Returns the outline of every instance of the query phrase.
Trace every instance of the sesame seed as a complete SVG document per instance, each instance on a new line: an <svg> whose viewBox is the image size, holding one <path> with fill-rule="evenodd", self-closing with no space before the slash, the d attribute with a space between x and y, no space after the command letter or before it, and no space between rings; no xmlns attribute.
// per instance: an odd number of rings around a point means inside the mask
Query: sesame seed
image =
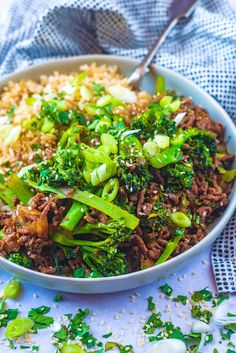
<svg viewBox="0 0 236 353"><path fill-rule="evenodd" d="M164 310L166 313L171 312L171 308L169 304L166 304L165 310Z"/></svg>

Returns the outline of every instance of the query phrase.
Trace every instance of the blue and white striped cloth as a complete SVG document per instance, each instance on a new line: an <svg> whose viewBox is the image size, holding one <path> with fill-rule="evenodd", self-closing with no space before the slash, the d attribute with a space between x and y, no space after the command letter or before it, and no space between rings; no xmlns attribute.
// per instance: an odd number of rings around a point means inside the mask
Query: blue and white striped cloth
<svg viewBox="0 0 236 353"><path fill-rule="evenodd" d="M103 53L118 54L138 58L142 58L167 20L166 12L171 0L43 0L14 0L5 23L0 23L0 76L20 68L53 58L59 58L81 54L94 53ZM159 64L179 72L192 79L200 86L216 98L231 116L236 121L236 15L230 6L227 0L202 0L191 18L184 20L175 28L159 51L156 60ZM217 284L219 291L236 291L236 218L234 217L230 224L214 245L213 254L213 263Z"/></svg>

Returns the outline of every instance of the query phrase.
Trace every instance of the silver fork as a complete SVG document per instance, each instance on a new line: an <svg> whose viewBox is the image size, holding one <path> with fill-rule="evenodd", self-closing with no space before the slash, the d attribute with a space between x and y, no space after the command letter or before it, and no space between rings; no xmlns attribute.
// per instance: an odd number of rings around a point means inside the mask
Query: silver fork
<svg viewBox="0 0 236 353"><path fill-rule="evenodd" d="M139 90L141 82L143 77L148 71L148 69L156 53L159 48L163 43L171 31L179 21L180 19L189 17L194 10L197 4L197 0L173 0L173 1L168 11L169 19L167 23L159 36L155 41L149 52L136 68L129 78L128 83L132 85Z"/></svg>

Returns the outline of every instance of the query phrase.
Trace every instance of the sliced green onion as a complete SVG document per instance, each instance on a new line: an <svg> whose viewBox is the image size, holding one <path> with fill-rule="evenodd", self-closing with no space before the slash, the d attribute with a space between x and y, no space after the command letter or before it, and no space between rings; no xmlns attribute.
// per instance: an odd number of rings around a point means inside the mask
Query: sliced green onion
<svg viewBox="0 0 236 353"><path fill-rule="evenodd" d="M159 135L155 135L154 140L157 145L160 149L164 149L170 146L170 140L169 136L165 135L161 135L161 134Z"/></svg>
<svg viewBox="0 0 236 353"><path fill-rule="evenodd" d="M103 133L100 137L100 139L102 143L110 153L115 154L119 153L118 152L118 148L117 143L114 137L111 135L107 133Z"/></svg>
<svg viewBox="0 0 236 353"><path fill-rule="evenodd" d="M160 101L160 105L162 108L166 108L169 107L170 103L171 103L173 98L170 96L164 96Z"/></svg>
<svg viewBox="0 0 236 353"><path fill-rule="evenodd" d="M105 164L106 163L104 163L92 171L92 172L90 176L92 185L95 186L103 182L116 174L117 171L116 166L114 162L113 162Z"/></svg>
<svg viewBox="0 0 236 353"><path fill-rule="evenodd" d="M7 298L14 299L19 296L19 295L21 291L21 286L19 281L15 280L7 284L7 285L4 289L4 296Z"/></svg>
<svg viewBox="0 0 236 353"><path fill-rule="evenodd" d="M95 128L95 132L99 132L100 130L101 129L106 128L108 129L112 127L112 123L111 119L110 119L107 117L103 117L103 119L102 117L98 123Z"/></svg>
<svg viewBox="0 0 236 353"><path fill-rule="evenodd" d="M109 87L108 86L107 90L112 96L123 102L133 104L131 103L135 103L137 101L137 97L135 93L128 88L120 85L114 85Z"/></svg>
<svg viewBox="0 0 236 353"><path fill-rule="evenodd" d="M29 332L32 328L34 324L34 322L29 318L17 317L19 318L17 318L9 323L8 323L5 334L6 338L10 339L14 339L18 337L23 336Z"/></svg>
<svg viewBox="0 0 236 353"><path fill-rule="evenodd" d="M171 108L172 112L174 112L178 111L181 105L181 102L179 98L176 99L172 102L170 103L169 108Z"/></svg>
<svg viewBox="0 0 236 353"><path fill-rule="evenodd" d="M92 94L88 87L84 85L82 85L80 89L80 93L83 100L88 101L92 98Z"/></svg>
<svg viewBox="0 0 236 353"><path fill-rule="evenodd" d="M11 125L11 129L7 135L6 137L5 135L4 144L6 145L10 145L16 143L16 142L19 138L21 134L21 126L20 125L13 127Z"/></svg>
<svg viewBox="0 0 236 353"><path fill-rule="evenodd" d="M119 182L117 178L113 178L115 179L110 179L104 187L102 193L101 197L109 202L112 202L116 197L119 190Z"/></svg>
<svg viewBox="0 0 236 353"><path fill-rule="evenodd" d="M151 158L153 157L160 152L160 148L158 146L155 142L153 142L149 141L151 142L146 142L143 146L144 151L146 156L148 157L146 158Z"/></svg>
<svg viewBox="0 0 236 353"><path fill-rule="evenodd" d="M89 115L94 116L100 116L105 114L105 113L104 109L96 107L96 105L92 104L88 105L85 108L86 111Z"/></svg>
<svg viewBox="0 0 236 353"><path fill-rule="evenodd" d="M172 146L167 148L155 156L151 158L150 159L149 161L151 165L155 168L159 169L164 167L169 164L177 162L182 158L183 154L180 147L178 146Z"/></svg>
<svg viewBox="0 0 236 353"><path fill-rule="evenodd" d="M156 79L156 92L157 94L162 93L166 91L165 86L165 78L162 76L157 76Z"/></svg>
<svg viewBox="0 0 236 353"><path fill-rule="evenodd" d="M105 95L98 99L97 103L96 101L96 106L98 107L102 107L106 106L111 103L112 97L111 95Z"/></svg>
<svg viewBox="0 0 236 353"><path fill-rule="evenodd" d="M47 133L51 132L55 126L55 123L51 120L47 118L45 118L41 127L41 131L46 134Z"/></svg>
<svg viewBox="0 0 236 353"><path fill-rule="evenodd" d="M182 121L186 114L186 112L181 113L177 114L174 120L176 124L177 127Z"/></svg>
<svg viewBox="0 0 236 353"><path fill-rule="evenodd" d="M170 218L173 223L180 227L185 228L190 227L191 225L191 221L190 219L187 215L182 212L177 211L170 214Z"/></svg>

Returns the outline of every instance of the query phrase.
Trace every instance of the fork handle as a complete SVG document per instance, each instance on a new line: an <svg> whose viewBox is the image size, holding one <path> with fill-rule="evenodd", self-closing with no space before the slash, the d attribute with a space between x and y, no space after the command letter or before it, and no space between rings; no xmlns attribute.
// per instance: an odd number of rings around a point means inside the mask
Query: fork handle
<svg viewBox="0 0 236 353"><path fill-rule="evenodd" d="M165 40L171 31L175 26L178 22L179 18L175 18L169 19L169 20L157 39L155 41L151 48L148 52L146 56L144 58L136 68L128 80L128 83L134 86L139 87L139 84L141 79L146 72L148 72L148 69L157 51L162 44Z"/></svg>

